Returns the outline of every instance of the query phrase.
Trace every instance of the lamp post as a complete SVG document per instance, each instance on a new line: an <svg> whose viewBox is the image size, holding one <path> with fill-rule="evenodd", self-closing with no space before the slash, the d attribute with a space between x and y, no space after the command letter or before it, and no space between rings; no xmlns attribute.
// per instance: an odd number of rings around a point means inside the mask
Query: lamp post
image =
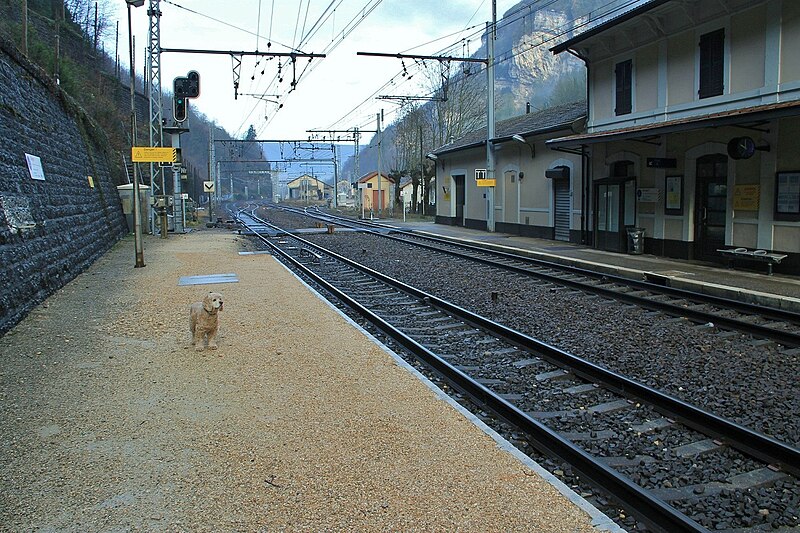
<svg viewBox="0 0 800 533"><path fill-rule="evenodd" d="M135 268L140 268L145 266L143 254L142 238L140 196L139 181L136 165L132 163L133 187L133 207L135 254ZM131 125L131 147L133 148L136 144L135 84L134 51L131 17L131 6L136 7L141 7L145 0L126 0L128 21L130 58L129 56L130 69Z"/></svg>

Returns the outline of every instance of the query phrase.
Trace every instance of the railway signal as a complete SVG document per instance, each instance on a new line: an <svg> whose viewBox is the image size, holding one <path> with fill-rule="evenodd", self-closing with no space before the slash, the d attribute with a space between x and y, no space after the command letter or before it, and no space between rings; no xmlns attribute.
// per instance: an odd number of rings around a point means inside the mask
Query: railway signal
<svg viewBox="0 0 800 533"><path fill-rule="evenodd" d="M200 90L200 80L199 73L195 71L190 71L186 77L176 77L173 81L173 118L179 123L185 121L187 117L188 105L188 99L198 97Z"/></svg>

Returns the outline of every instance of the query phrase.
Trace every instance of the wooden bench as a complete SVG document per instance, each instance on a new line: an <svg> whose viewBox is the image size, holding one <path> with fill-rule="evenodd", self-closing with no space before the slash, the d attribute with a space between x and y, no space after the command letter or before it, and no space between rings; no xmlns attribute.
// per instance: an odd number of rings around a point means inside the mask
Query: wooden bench
<svg viewBox="0 0 800 533"><path fill-rule="evenodd" d="M749 250L745 248L737 248L733 249L717 249L728 261L729 268L734 268L736 259L741 260L755 262L766 263L767 267L767 275L773 275L772 266L781 262L788 255L770 253L765 250Z"/></svg>

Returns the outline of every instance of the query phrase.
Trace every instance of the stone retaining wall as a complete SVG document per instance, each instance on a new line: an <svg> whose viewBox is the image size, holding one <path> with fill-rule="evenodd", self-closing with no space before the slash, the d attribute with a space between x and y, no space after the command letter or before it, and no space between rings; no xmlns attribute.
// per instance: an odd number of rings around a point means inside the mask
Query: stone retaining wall
<svg viewBox="0 0 800 533"><path fill-rule="evenodd" d="M102 131L43 71L23 57L12 43L0 37L0 187L0 277L3 289L0 293L0 335L4 334L34 307L85 269L128 232L116 186L122 177L113 178L113 159L119 157L112 152ZM26 160L26 154L40 157L45 180L33 179Z"/></svg>

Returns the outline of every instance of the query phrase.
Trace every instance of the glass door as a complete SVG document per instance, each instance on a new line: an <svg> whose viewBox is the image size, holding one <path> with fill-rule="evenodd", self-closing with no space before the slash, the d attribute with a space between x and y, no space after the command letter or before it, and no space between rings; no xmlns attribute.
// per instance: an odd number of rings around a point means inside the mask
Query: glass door
<svg viewBox="0 0 800 533"><path fill-rule="evenodd" d="M721 258L717 250L725 247L725 233L727 214L727 155L718 154L701 157L697 161L695 228L695 257L700 260L717 261Z"/></svg>
<svg viewBox="0 0 800 533"><path fill-rule="evenodd" d="M627 251L627 227L635 225L635 178L626 178L621 180L608 179L595 185L595 197L597 202L596 237L597 248L608 251L623 252Z"/></svg>

